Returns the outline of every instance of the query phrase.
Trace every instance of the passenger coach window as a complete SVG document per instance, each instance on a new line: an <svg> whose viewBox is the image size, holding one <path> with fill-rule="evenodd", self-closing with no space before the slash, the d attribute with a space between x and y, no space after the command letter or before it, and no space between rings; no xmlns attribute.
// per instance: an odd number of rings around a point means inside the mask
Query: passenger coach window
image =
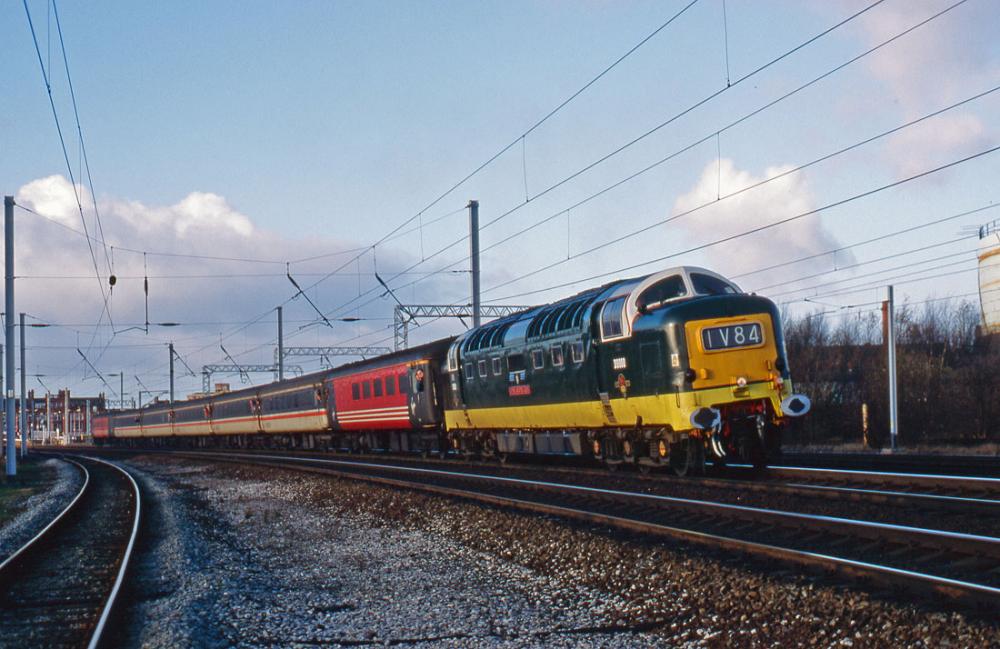
<svg viewBox="0 0 1000 649"><path fill-rule="evenodd" d="M369 381L364 381L362 384L362 388L363 398L367 399L371 398L371 387Z"/></svg>
<svg viewBox="0 0 1000 649"><path fill-rule="evenodd" d="M409 376L406 373L398 374L399 394L407 394L410 390Z"/></svg>
<svg viewBox="0 0 1000 649"><path fill-rule="evenodd" d="M351 387L352 399L356 400L360 399L360 389L358 383L352 383Z"/></svg>
<svg viewBox="0 0 1000 649"><path fill-rule="evenodd" d="M380 397L383 395L382 382L381 378L377 378L373 380L373 391L375 397Z"/></svg>
<svg viewBox="0 0 1000 649"><path fill-rule="evenodd" d="M690 275L693 287L696 293L703 295L716 295L735 294L739 293L738 289L733 285L718 278L700 273L692 273Z"/></svg>
<svg viewBox="0 0 1000 649"><path fill-rule="evenodd" d="M602 335L603 338L612 338L621 336L623 334L622 317L622 313L625 297L623 296L607 302L603 308L601 321Z"/></svg>
<svg viewBox="0 0 1000 649"><path fill-rule="evenodd" d="M385 378L385 392L387 396L393 396L395 393L395 376L391 375Z"/></svg>

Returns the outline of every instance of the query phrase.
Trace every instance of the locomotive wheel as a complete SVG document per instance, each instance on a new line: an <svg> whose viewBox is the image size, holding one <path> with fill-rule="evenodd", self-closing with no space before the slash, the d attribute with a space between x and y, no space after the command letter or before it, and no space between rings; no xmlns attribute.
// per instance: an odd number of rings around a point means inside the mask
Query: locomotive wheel
<svg viewBox="0 0 1000 649"><path fill-rule="evenodd" d="M636 462L637 455L636 450L636 444L630 439L627 438L622 441L622 456L624 463L631 464Z"/></svg>

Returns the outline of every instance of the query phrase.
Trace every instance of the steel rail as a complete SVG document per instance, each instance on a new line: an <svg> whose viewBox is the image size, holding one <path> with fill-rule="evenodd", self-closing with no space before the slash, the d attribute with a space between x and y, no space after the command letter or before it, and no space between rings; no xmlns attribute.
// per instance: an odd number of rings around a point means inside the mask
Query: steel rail
<svg viewBox="0 0 1000 649"><path fill-rule="evenodd" d="M38 541L42 538L72 510L80 500L90 485L90 475L86 468L81 464L75 461L63 458L59 459L74 465L82 472L84 480L83 484L73 499L41 530L17 550L6 558L0 565L0 580L2 580L4 571L19 557L33 546Z"/></svg>
<svg viewBox="0 0 1000 649"><path fill-rule="evenodd" d="M870 471L864 470L783 466L772 466L767 469L768 475L779 478L795 480L811 479L853 481L869 484L883 484L934 489L945 489L965 493L977 493L1000 494L1000 478L949 475L922 473L909 473L885 471Z"/></svg>
<svg viewBox="0 0 1000 649"><path fill-rule="evenodd" d="M88 644L88 649L96 649L100 644L105 627L113 609L125 577L138 535L141 516L141 498L139 486L132 475L120 466L99 458L87 456L89 460L96 461L114 468L123 474L132 485L135 501L135 512L129 540L122 558L114 584L103 608L97 624Z"/></svg>
<svg viewBox="0 0 1000 649"><path fill-rule="evenodd" d="M93 629L89 634L88 649L97 649L101 644L104 633L126 576L138 536L141 516L141 494L138 484L130 473L120 466L102 459L88 456L76 456L77 458L102 464L112 468L126 478L132 489L135 504L128 541L119 561L118 570L110 591L104 599L104 603ZM70 503L44 528L0 565L0 583L6 583L7 577L6 572L13 570L18 559L26 558L27 554L55 533L59 525L71 514L83 516L85 512L78 512L79 504L88 491L95 488L91 473L82 463L74 459L58 456L60 460L76 465L84 474L84 484ZM81 543L88 540L80 538Z"/></svg>
<svg viewBox="0 0 1000 649"><path fill-rule="evenodd" d="M843 537L845 528L867 531L865 535L884 543L886 535L902 538L906 543L917 540L926 545L932 538L946 543L930 543L939 551L951 550L954 544L962 545L963 553L988 552L992 557L1000 554L1000 539L825 516L818 516L653 495L484 475L370 463L258 454L236 454L181 452L178 456L297 470L421 491L606 525L637 532L656 534L712 546L759 554L800 565L823 568L856 578L873 579L885 584L919 589L980 606L996 607L1000 602L1000 588L986 584L840 556L685 528L557 504L540 502L479 491L346 470L347 468L396 471L429 478L440 477L515 485L525 487L575 491L583 494L647 499L674 504L704 504L717 511L740 513L748 521L755 516L772 516L778 520L820 523L819 531L837 530Z"/></svg>
<svg viewBox="0 0 1000 649"><path fill-rule="evenodd" d="M807 514L686 498L535 480L415 467L404 467L386 464L314 458L290 458L272 455L257 455L264 459L289 459L300 462L311 462L343 466L358 466L368 468L517 485L546 491L575 492L590 495L650 501L697 509L724 512L732 517L755 521L763 517L808 523L813 527L834 531L850 528L869 538L883 538L888 534L901 540L927 546L940 547L939 540L947 540L951 547L959 547L968 554L976 556L993 556L1000 560L1000 538L940 530L932 530L902 525L858 520L815 514Z"/></svg>

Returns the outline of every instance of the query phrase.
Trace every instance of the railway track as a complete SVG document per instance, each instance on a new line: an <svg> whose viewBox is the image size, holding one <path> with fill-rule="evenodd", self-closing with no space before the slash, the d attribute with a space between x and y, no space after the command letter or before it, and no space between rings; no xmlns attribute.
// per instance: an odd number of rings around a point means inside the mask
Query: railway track
<svg viewBox="0 0 1000 649"><path fill-rule="evenodd" d="M1000 538L955 532L677 497L441 468L432 468L375 462L255 453L182 452L174 454L185 458L275 466L421 491L530 512L561 517L664 538L737 551L843 575L862 581L912 594L945 598L964 605L995 610L1000 606Z"/></svg>
<svg viewBox="0 0 1000 649"><path fill-rule="evenodd" d="M782 464L794 467L904 473L920 473L925 474L1000 478L1000 455L937 455L925 454L860 452L850 453L818 453L786 452L782 458Z"/></svg>
<svg viewBox="0 0 1000 649"><path fill-rule="evenodd" d="M49 646L94 648L99 645L123 582L138 532L141 509L139 486L125 470L101 459L77 457L71 460L84 474L84 484L71 503L40 532L0 565L0 646L23 647Z"/></svg>

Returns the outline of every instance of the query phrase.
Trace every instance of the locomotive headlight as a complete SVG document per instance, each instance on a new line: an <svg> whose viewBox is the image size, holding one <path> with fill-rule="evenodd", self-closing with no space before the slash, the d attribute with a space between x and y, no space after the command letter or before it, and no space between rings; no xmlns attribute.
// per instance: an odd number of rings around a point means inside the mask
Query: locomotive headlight
<svg viewBox="0 0 1000 649"><path fill-rule="evenodd" d="M738 376L736 383L739 388L745 388L747 385L747 381L746 377L740 376L739 378Z"/></svg>

